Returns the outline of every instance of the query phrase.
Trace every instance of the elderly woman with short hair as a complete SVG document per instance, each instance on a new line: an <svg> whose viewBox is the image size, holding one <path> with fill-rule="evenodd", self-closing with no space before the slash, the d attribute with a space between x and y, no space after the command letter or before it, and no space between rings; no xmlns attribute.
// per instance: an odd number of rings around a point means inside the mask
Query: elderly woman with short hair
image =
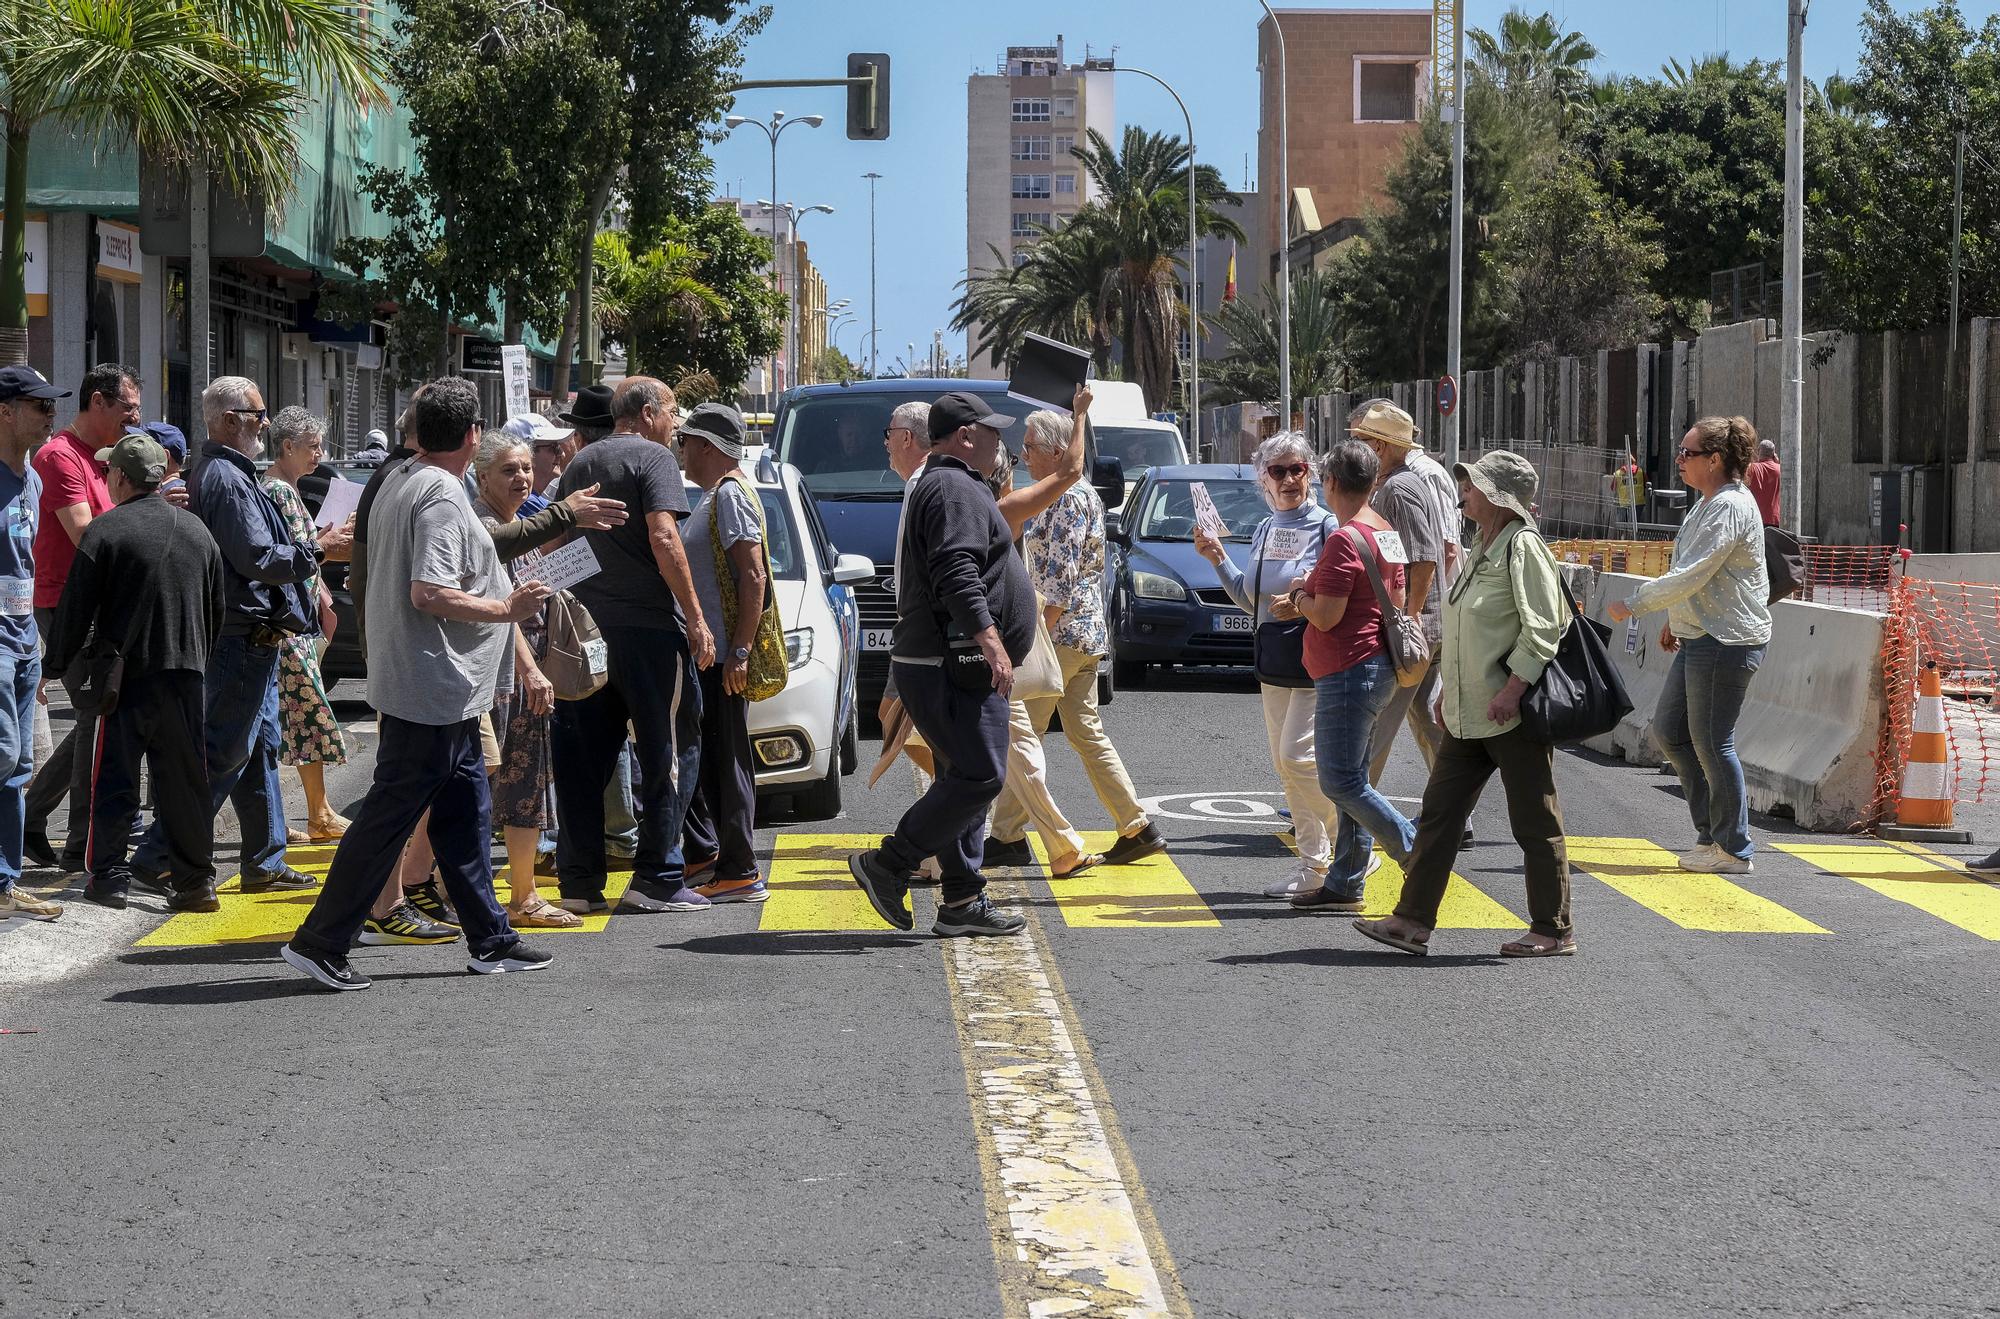
<svg viewBox="0 0 2000 1319"><path fill-rule="evenodd" d="M350 823L335 811L326 798L324 766L344 764L348 752L321 675L319 641L331 638L335 627L331 595L316 569L304 585L309 598L317 601L319 633L287 636L280 648L278 686L282 735L279 759L298 771L307 802L307 837L314 842L341 838ZM271 419L268 441L271 460L262 481L262 489L278 508L292 537L302 543L318 543L323 551L337 552L351 542L351 533L340 527L317 529L300 490L298 481L318 467L324 452L324 422L303 408L289 405Z"/></svg>
<svg viewBox="0 0 2000 1319"><path fill-rule="evenodd" d="M1307 440L1297 432L1282 432L1262 442L1253 458L1258 483L1273 512L1255 530L1248 549L1253 568L1247 573L1229 559L1221 543L1197 527L1195 535L1196 550L1214 565L1223 588L1238 605L1251 613L1261 649L1266 624L1292 622L1302 617L1288 595L1297 583L1310 576L1337 524L1333 514L1313 500L1317 463ZM1290 809L1301 865L1295 878L1265 890L1267 896L1287 898L1322 890L1332 858L1332 841L1339 828L1339 811L1321 790L1314 741L1316 702L1313 684L1303 668L1303 652L1296 654L1258 657L1257 664L1269 752ZM1278 677L1272 670L1273 661L1297 668L1296 676Z"/></svg>

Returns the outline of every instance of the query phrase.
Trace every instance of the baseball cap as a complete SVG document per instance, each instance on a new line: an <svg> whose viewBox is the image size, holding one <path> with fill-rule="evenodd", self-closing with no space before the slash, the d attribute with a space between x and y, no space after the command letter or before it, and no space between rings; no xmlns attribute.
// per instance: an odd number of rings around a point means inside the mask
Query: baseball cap
<svg viewBox="0 0 2000 1319"><path fill-rule="evenodd" d="M943 395L932 404L928 423L929 437L934 442L949 436L966 425L981 424L1003 431L1014 424L1015 418L993 412L977 394L964 391L955 391Z"/></svg>
<svg viewBox="0 0 2000 1319"><path fill-rule="evenodd" d="M179 428L165 421L145 423L135 430L128 430L126 434L143 434L153 438L174 461L185 464L188 451L187 439Z"/></svg>
<svg viewBox="0 0 2000 1319"><path fill-rule="evenodd" d="M694 408L679 428L684 432L693 431L730 458L740 460L746 451L746 430L740 414L736 409L720 403L705 403Z"/></svg>
<svg viewBox="0 0 2000 1319"><path fill-rule="evenodd" d="M510 418L501 428L504 433L527 442L532 446L545 443L557 444L568 438L572 432L568 429L558 426L540 413L528 413Z"/></svg>
<svg viewBox="0 0 2000 1319"><path fill-rule="evenodd" d="M136 485L151 489L166 478L166 453L158 442L143 432L129 432L111 446L95 452L96 461L123 474Z"/></svg>
<svg viewBox="0 0 2000 1319"><path fill-rule="evenodd" d="M31 366L21 365L0 366L0 401L9 401L20 398L52 400L70 397L71 391L59 390Z"/></svg>

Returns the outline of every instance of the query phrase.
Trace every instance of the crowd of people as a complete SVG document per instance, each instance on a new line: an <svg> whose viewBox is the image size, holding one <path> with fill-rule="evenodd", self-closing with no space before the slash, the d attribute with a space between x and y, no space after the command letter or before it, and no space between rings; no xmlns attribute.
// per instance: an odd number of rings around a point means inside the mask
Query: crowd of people
<svg viewBox="0 0 2000 1319"><path fill-rule="evenodd" d="M771 584L762 508L739 468L750 442L740 415L721 404L681 411L669 386L645 376L583 390L558 421L528 415L489 429L473 384L449 377L419 387L348 518L316 518L327 488L323 422L297 407L270 416L255 381L217 378L199 400L209 441L193 459L173 426L140 423L138 380L111 364L86 374L75 421L52 437L58 389L27 367L0 368L0 492L11 530L0 573L0 857L0 914L55 920L62 906L17 887L24 862L84 872L86 900L121 908L135 883L182 912L218 911L213 822L226 801L241 821L243 892L320 890L282 957L327 988L367 988L346 957L352 944L465 944L475 973L537 969L550 963L519 931L570 926L611 907L609 869L630 861L620 910L682 913L769 897L754 851L755 787L747 722ZM1531 927L1501 953L1531 958L1575 951L1554 748L1522 727L1521 706L1556 653L1574 609L1534 518L1535 470L1504 450L1446 473L1393 402L1373 399L1349 417L1349 438L1319 455L1295 432L1265 440L1253 462L1271 513L1249 538L1247 570L1206 527L1195 538L1225 591L1251 615L1268 749L1294 825L1298 868L1265 894L1302 912L1362 913L1378 846L1405 874L1395 913L1355 928L1395 950L1424 954L1475 803L1497 771L1524 864ZM881 845L850 858L852 876L885 922L912 929L911 887L939 885L938 936L1017 934L1024 922L986 899L984 866L1031 864L1028 829L1039 833L1055 881L1166 849L1098 715L1095 670L1108 645L1103 588L1107 511L1084 477L1089 388L1070 407L1025 417L1022 481L1002 435L1015 422L964 391L896 408L882 442L906 487L893 573L898 597L882 762L909 755L920 794ZM1611 613L1667 613L1660 643L1675 656L1657 721L1697 833L1685 869L1742 874L1754 864L1733 728L1771 632L1760 511L1744 481L1758 448L1743 418L1709 418L1686 433L1676 459L1697 501L1679 532L1673 568ZM331 806L323 776L350 751L319 666L338 625L327 566L344 564L378 724L372 783L350 821ZM1091 851L1049 789L1045 735L1056 714L1118 836L1102 854ZM1417 815L1406 818L1377 785L1404 726L1430 774ZM61 680L78 719L36 767L34 734L45 676ZM597 568L558 593L530 556L581 538ZM324 885L287 862L295 843L337 843ZM279 766L294 766L307 802L302 835L288 826ZM72 824L58 852L46 823L67 796ZM146 765L153 820L132 848ZM495 891L494 834L505 845L508 901Z"/></svg>

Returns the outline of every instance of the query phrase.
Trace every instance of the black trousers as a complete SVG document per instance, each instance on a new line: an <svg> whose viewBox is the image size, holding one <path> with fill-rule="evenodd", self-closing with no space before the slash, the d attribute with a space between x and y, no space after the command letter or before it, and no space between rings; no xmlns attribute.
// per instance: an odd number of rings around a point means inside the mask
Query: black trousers
<svg viewBox="0 0 2000 1319"><path fill-rule="evenodd" d="M702 698L699 776L683 829L687 863L715 859L714 881L736 881L757 876L754 842L756 795L752 747L747 725L748 697L724 692L722 663L698 674Z"/></svg>
<svg viewBox="0 0 2000 1319"><path fill-rule="evenodd" d="M46 833L49 818L67 796L69 817L68 838L63 849L67 859L83 860L91 807L94 752L97 740L97 719L79 714L74 724L54 748L49 758L39 767L28 787L24 811L25 829L31 833ZM36 609L35 614L41 636L52 636L55 609ZM60 680L62 675L45 675Z"/></svg>
<svg viewBox="0 0 2000 1319"><path fill-rule="evenodd" d="M881 851L886 862L899 871L915 871L926 857L936 856L942 868L941 899L950 904L976 897L986 886L982 873L986 813L1004 785L1009 737L1009 702L992 690L976 694L961 690L937 667L892 662L896 685L905 709L931 749L938 771L929 789L904 813L894 833L883 840Z"/></svg>
<svg viewBox="0 0 2000 1319"><path fill-rule="evenodd" d="M167 872L177 889L213 881L213 812L203 747L204 679L199 671L171 670L146 674L127 673L116 709L96 724L97 738L89 787L89 826L85 860L94 884L116 888L129 884L128 843L141 804L140 775L142 758L151 771L156 819L167 843Z"/></svg>

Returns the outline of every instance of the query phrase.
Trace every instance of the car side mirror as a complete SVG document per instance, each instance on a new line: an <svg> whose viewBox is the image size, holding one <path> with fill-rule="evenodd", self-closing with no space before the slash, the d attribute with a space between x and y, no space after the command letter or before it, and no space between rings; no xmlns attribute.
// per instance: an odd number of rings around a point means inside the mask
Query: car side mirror
<svg viewBox="0 0 2000 1319"><path fill-rule="evenodd" d="M1126 495L1123 462L1116 457L1099 457L1095 461L1092 471L1091 484L1108 509L1122 506Z"/></svg>
<svg viewBox="0 0 2000 1319"><path fill-rule="evenodd" d="M1124 522L1122 511L1115 509L1108 509L1105 514L1106 540L1122 545L1126 543Z"/></svg>
<svg viewBox="0 0 2000 1319"><path fill-rule="evenodd" d="M851 554L842 554L837 557L830 574L832 581L837 584L851 584L872 579L876 573L876 565L867 557Z"/></svg>

